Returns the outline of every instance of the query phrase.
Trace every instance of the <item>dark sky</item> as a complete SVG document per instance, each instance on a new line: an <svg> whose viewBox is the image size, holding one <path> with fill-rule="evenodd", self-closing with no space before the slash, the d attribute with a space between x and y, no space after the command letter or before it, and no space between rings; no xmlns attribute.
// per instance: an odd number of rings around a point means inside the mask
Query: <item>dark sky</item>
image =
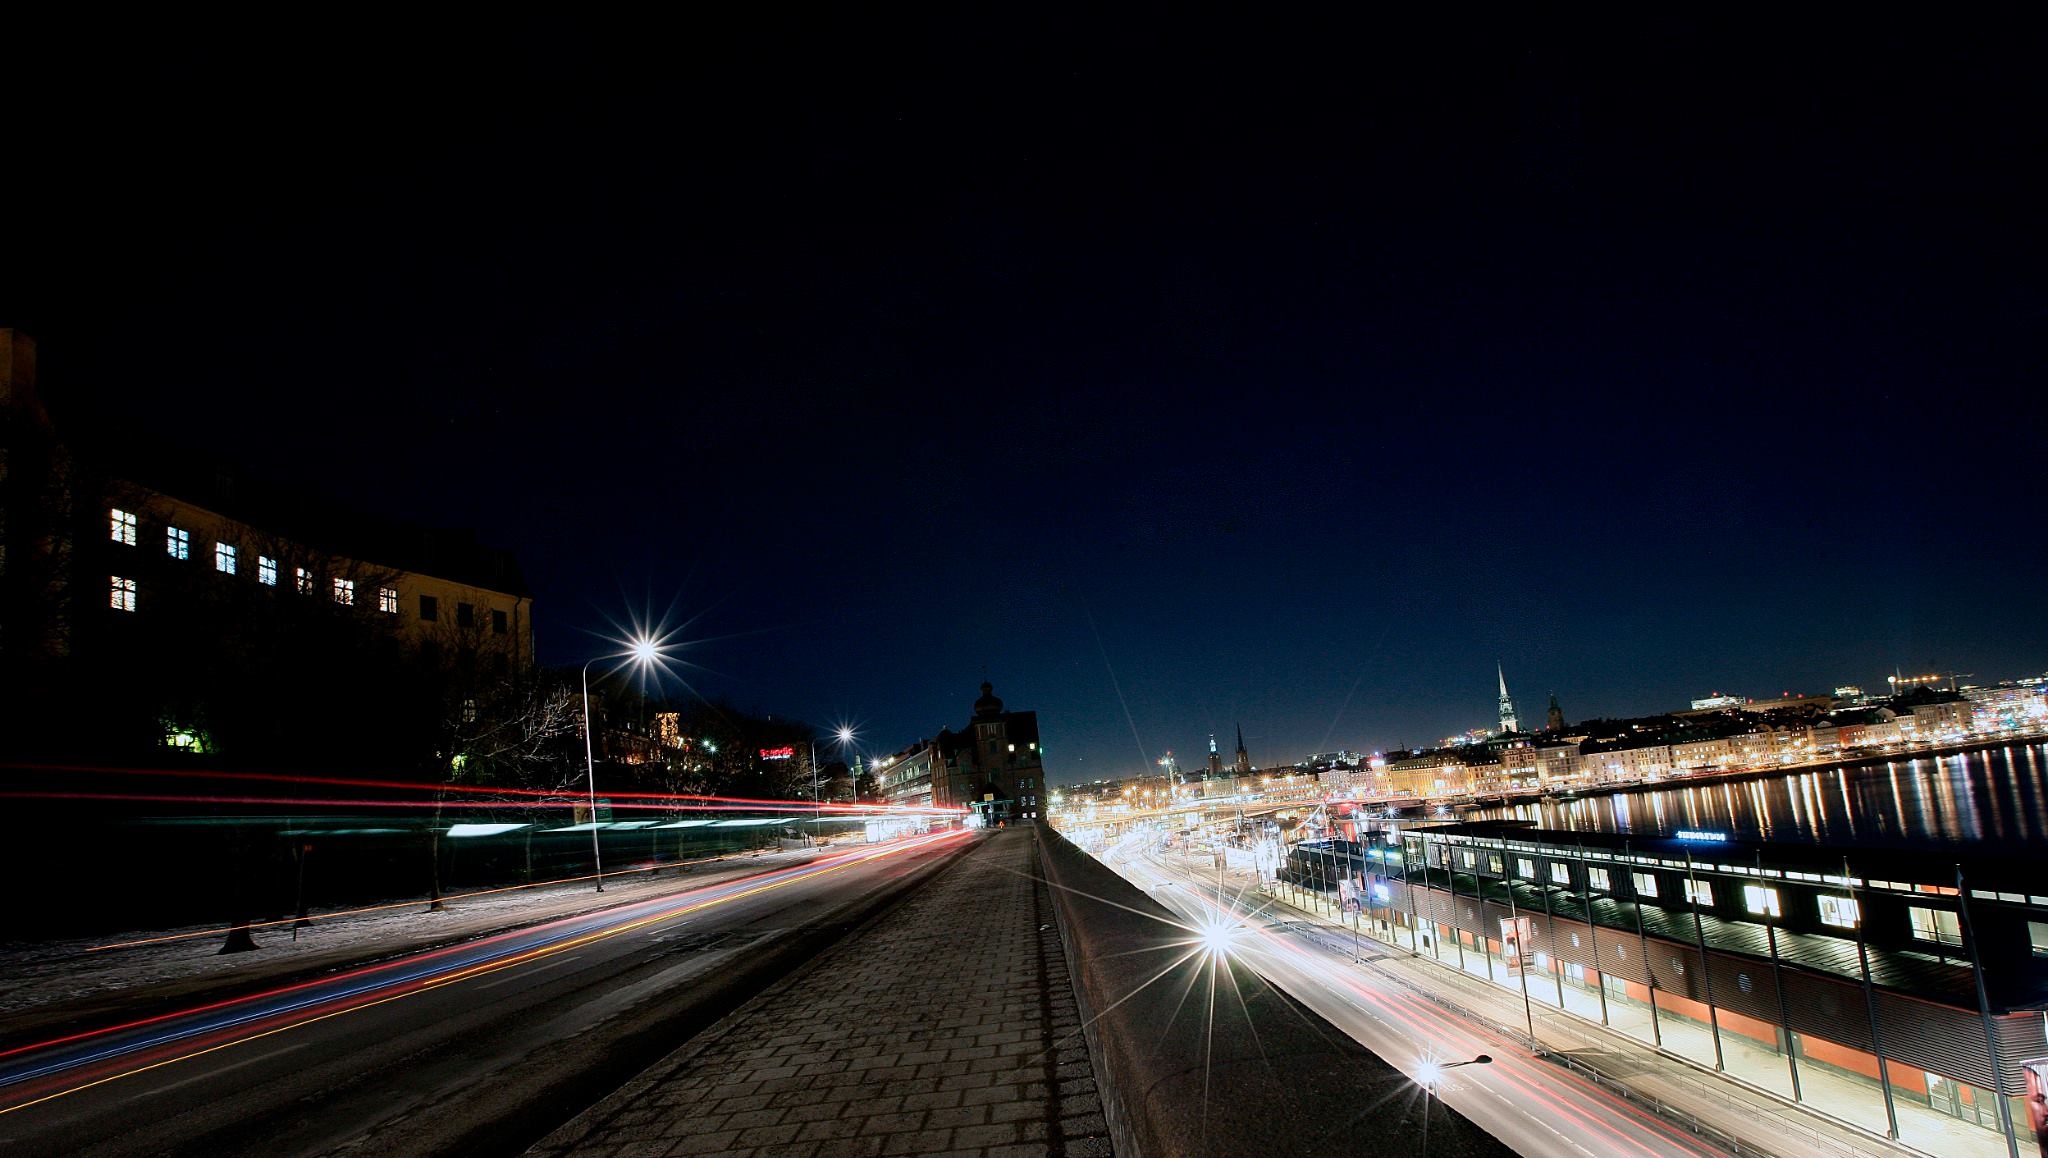
<svg viewBox="0 0 2048 1158"><path fill-rule="evenodd" d="M772 714L857 722L870 752L964 723L980 680L1041 718L1056 780L1118 774L1241 725L1256 762L1421 742L1491 722L1496 659L1530 720L1554 688L1570 717L1654 712L1716 689L1760 696L1949 666L1993 679L2046 670L2042 366L2048 319L2039 36L1990 18L1807 27L1628 16L1619 23L1463 14L1432 25L1202 14L1179 6L1105 16L1031 5L912 17L899 7L642 24L553 14L488 22L245 23L183 12L154 24L22 24L9 47L0 320L37 334L50 395L375 511L476 530L518 553L535 593L542 658L580 663L607 622L647 609L687 619L694 688Z"/></svg>

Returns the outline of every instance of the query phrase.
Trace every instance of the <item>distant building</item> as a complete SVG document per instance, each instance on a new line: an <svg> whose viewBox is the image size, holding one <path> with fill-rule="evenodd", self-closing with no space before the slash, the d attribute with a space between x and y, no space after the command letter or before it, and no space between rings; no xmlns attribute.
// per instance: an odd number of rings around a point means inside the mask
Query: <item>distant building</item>
<svg viewBox="0 0 2048 1158"><path fill-rule="evenodd" d="M1236 729L1237 740L1234 758L1233 774L1238 777L1244 777L1250 775L1252 767L1243 739L1241 724Z"/></svg>
<svg viewBox="0 0 2048 1158"><path fill-rule="evenodd" d="M1499 686L1498 701L1498 713L1499 731L1503 734L1515 733L1519 730L1516 712L1505 683L1504 670L1497 662L1497 673Z"/></svg>
<svg viewBox="0 0 2048 1158"><path fill-rule="evenodd" d="M1691 709L1695 711L1714 711L1740 707L1748 701L1744 697L1713 692L1709 696L1691 700Z"/></svg>
<svg viewBox="0 0 2048 1158"><path fill-rule="evenodd" d="M1551 692L1549 696L1549 702L1546 723L1546 732L1554 734L1561 734L1566 729L1566 722L1555 693Z"/></svg>
<svg viewBox="0 0 2048 1158"><path fill-rule="evenodd" d="M1036 712L1006 712L1003 701L994 695L991 683L984 682L968 723L961 731L942 729L934 739L913 744L877 762L875 773L880 797L887 803L904 806L973 809L989 824L1019 821L1037 822L1044 817L1046 790Z"/></svg>

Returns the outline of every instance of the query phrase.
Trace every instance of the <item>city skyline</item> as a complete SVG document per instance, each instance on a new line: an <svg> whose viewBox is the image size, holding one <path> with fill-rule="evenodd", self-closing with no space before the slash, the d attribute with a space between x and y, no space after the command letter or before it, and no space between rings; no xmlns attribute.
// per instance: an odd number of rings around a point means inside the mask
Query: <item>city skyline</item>
<svg viewBox="0 0 2048 1158"><path fill-rule="evenodd" d="M1320 747L1277 748L1252 759L1255 769L1298 765L1318 753L1333 751L1355 751L1364 756L1399 751L1424 751L1438 748L1472 736L1500 734L1496 725L1476 724L1470 727L1437 733L1405 743L1377 741L1370 737L1335 737ZM1697 710L1695 702L1676 701L1639 710L1615 711L1566 711L1567 732L1580 721L1604 719L1640 719ZM1825 686L1779 687L1773 691L1753 689L1731 693L1717 689L1711 694L1744 702L1790 696L1826 696L1850 683L1842 681ZM1990 686L1998 683L2028 680L2048 680L2048 668L2042 671L2007 673L1971 681L1963 686ZM1153 774L1150 768L1138 768L1134 759L1132 765L1112 774L1094 775L1062 782L1073 783L1140 777ZM1881 678L1861 687L1865 694L1881 699L1894 691ZM1547 729L1541 725L1521 725L1518 734L1540 734ZM1178 766L1182 775L1195 776L1203 770L1200 765ZM1154 755L1180 751L1169 744ZM1691 701L1703 699L1709 694L1703 691L1691 697ZM1949 675L1961 676L1966 673L1941 672L1943 683ZM1556 694L1561 701L1569 698L1546 690L1545 697ZM1922 671L1922 678L1936 674ZM1402 729L1403 735L1418 729ZM1896 690L1909 690L1904 684ZM1476 720L1477 711L1468 714Z"/></svg>

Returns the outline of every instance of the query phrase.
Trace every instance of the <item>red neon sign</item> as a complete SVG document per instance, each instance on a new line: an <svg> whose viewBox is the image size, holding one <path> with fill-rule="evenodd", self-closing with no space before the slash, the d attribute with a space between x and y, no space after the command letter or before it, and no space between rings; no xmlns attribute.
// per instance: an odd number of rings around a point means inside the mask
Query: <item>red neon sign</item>
<svg viewBox="0 0 2048 1158"><path fill-rule="evenodd" d="M794 746L783 746L785 747L759 749L759 757L763 760L786 760L794 757Z"/></svg>

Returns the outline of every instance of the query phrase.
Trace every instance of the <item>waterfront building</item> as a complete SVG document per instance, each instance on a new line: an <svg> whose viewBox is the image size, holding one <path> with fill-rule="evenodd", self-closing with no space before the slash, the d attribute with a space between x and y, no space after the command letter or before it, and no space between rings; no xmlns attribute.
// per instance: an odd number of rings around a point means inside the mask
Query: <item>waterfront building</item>
<svg viewBox="0 0 2048 1158"><path fill-rule="evenodd" d="M1579 744L1544 744L1533 747L1537 783L1546 788L1562 787L1578 783L1583 779L1584 761Z"/></svg>
<svg viewBox="0 0 2048 1158"><path fill-rule="evenodd" d="M1371 796L1384 798L1427 797L1463 794L1495 785L1500 778L1500 764L1468 760L1474 750L1469 748L1428 752L1386 763L1371 771Z"/></svg>
<svg viewBox="0 0 2048 1158"><path fill-rule="evenodd" d="M1519 738L1509 742L1488 744L1489 750L1497 751L1499 762L1499 777L1506 788L1532 788L1540 786L1541 765L1536 748L1525 738Z"/></svg>
<svg viewBox="0 0 2048 1158"><path fill-rule="evenodd" d="M2034 862L2016 857L1908 849L1744 843L1717 832L1684 833L1681 840L1542 830L1509 821L1369 830L1364 845L1334 842L1296 848L1287 875L1321 893L1351 874L1369 901L1369 930L1403 949L1519 991L1530 1001L1592 1020L1672 1055L1877 1134L1941 1151L1929 1123L1954 1122L2009 1137L2028 1136L2029 1072L2047 1073L2048 895Z"/></svg>
<svg viewBox="0 0 2048 1158"><path fill-rule="evenodd" d="M1971 706L1971 727L1977 732L1986 734L2009 733L2038 729L2048 725L2048 700L2044 700L2040 685L2016 685L1971 689L1963 693Z"/></svg>

